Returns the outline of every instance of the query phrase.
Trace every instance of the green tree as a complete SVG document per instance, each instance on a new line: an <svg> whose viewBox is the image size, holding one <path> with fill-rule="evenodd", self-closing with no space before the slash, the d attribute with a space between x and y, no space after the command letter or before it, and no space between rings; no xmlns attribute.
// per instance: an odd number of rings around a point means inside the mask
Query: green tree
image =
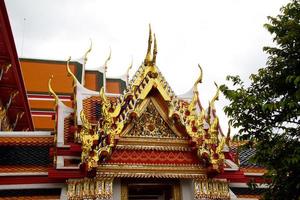
<svg viewBox="0 0 300 200"><path fill-rule="evenodd" d="M227 80L231 82L233 86L222 85L221 89L225 96L231 103L224 108L225 113L229 116L232 126L239 129L237 136L240 139L248 141L247 146L255 145L256 153L252 160L257 163L265 166L268 170L267 176L270 181L270 188L265 195L265 199L300 199L300 0L293 0L289 3L280 9L281 13L275 17L268 17L269 23L263 26L272 34L275 47L264 47L263 49L269 56L266 65L266 67L259 69L257 73L250 76L250 84L246 84L241 80L239 76L227 76Z"/></svg>

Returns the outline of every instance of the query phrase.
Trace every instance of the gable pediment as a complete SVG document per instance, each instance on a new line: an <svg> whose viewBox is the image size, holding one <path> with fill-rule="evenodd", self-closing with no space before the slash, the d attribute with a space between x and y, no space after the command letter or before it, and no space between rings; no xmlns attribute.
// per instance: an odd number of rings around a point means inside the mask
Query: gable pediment
<svg viewBox="0 0 300 200"><path fill-rule="evenodd" d="M157 101L154 97L147 97L141 104L140 112L135 120L131 121L129 125L125 130L122 135L122 137L131 137L154 138L171 138L175 139L184 138L182 134L175 127L171 122L168 117L168 113L167 113L162 109Z"/></svg>

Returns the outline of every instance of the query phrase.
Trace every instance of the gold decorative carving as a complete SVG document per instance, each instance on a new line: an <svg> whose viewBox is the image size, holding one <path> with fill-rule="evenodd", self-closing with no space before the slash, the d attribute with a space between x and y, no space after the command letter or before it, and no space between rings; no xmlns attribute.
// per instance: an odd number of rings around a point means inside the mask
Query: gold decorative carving
<svg viewBox="0 0 300 200"><path fill-rule="evenodd" d="M3 104L2 103L1 98L0 101L0 131L11 131L12 129L12 128L9 121L7 114L7 110Z"/></svg>
<svg viewBox="0 0 300 200"><path fill-rule="evenodd" d="M101 199L110 200L112 199L113 191L113 179L111 178L84 178L82 179L71 179L67 180L68 187L67 195L69 200L90 199Z"/></svg>
<svg viewBox="0 0 300 200"><path fill-rule="evenodd" d="M217 89L216 93L210 102L206 113L202 107L200 113L196 112L197 108L198 98L198 93L197 84L201 83L203 74L202 69L199 64L200 74L193 87L194 95L190 103L174 98L169 105L169 117L175 121L179 122L185 126L187 132L190 136L196 143L197 147L197 153L200 158L207 161L208 163L212 164L213 168L218 171L223 167L224 156L222 152L225 142L225 138L221 134L221 139L219 139L219 122L218 118L215 114L215 109L214 104L216 100L218 100L220 89L215 82Z"/></svg>
<svg viewBox="0 0 300 200"><path fill-rule="evenodd" d="M94 131L90 131L93 130L91 125L86 118L83 111L82 110L80 114L81 116L81 120L83 125L81 130L80 133L80 138L82 145L81 162L83 163L87 163L88 170L89 169L90 169L97 166L97 164L99 160L97 149L92 149L93 143L99 139L99 135Z"/></svg>
<svg viewBox="0 0 300 200"><path fill-rule="evenodd" d="M19 94L19 91L16 90L11 93L8 101L5 106L2 103L2 101L0 101L0 131L12 131L16 128L17 124L22 117L23 117L24 113L23 111L18 112L16 116L15 115L15 119L14 123L11 122L8 117L8 111L12 103L14 98Z"/></svg>
<svg viewBox="0 0 300 200"><path fill-rule="evenodd" d="M138 137L148 137L155 138L157 137L162 138L166 137L167 138L176 138L177 136L169 127L168 125L160 115L156 108L153 104L151 100L148 105L142 114L137 121L133 121L134 125L130 132L125 136L129 137L127 136Z"/></svg>
<svg viewBox="0 0 300 200"><path fill-rule="evenodd" d="M124 124L115 120L114 120L119 114L121 109L121 105L115 105L110 102L106 96L103 86L100 91L101 107L101 111L102 115L97 125L93 127L91 123L87 119L85 115L83 109L80 114L82 124L82 128L79 134L80 136L80 140L82 144L82 149L81 162L86 163L89 170L98 166L98 162L106 159L111 153L112 149L115 145L115 136L119 134L122 131Z"/></svg>
<svg viewBox="0 0 300 200"><path fill-rule="evenodd" d="M116 164L102 164L97 167L97 177L118 177L147 178L195 178L199 179L206 178L206 170L202 166L192 165L184 165L180 166L172 165L149 165L145 164L141 165Z"/></svg>
<svg viewBox="0 0 300 200"><path fill-rule="evenodd" d="M194 190L195 200L210 199L228 200L230 199L229 188L228 182L219 180L205 179L201 179L203 180L194 180Z"/></svg>
<svg viewBox="0 0 300 200"><path fill-rule="evenodd" d="M0 72L0 80L2 80L2 79L5 73L6 74L12 66L11 63L9 63L1 67Z"/></svg>

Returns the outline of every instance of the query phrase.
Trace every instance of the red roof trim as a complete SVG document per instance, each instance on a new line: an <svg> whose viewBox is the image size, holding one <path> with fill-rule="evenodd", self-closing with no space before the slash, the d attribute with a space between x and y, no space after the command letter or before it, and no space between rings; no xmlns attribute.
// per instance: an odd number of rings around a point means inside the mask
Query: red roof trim
<svg viewBox="0 0 300 200"><path fill-rule="evenodd" d="M0 0L0 20L1 30L3 33L3 39L10 56L10 61L12 65L12 70L14 70L14 74L16 79L18 89L23 103L24 112L24 117L26 117L28 125L29 130L32 131L34 130L33 122L31 117L28 100L26 94L26 92L23 79L19 61L16 49L12 32L10 25L8 16L4 0Z"/></svg>

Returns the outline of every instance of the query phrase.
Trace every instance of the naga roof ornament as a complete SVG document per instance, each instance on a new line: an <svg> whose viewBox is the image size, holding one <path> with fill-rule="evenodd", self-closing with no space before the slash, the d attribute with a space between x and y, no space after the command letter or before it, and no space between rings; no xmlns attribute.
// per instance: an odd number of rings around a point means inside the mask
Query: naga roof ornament
<svg viewBox="0 0 300 200"><path fill-rule="evenodd" d="M152 66L156 64L157 47L157 43L156 38L154 33L154 39L153 52L152 50L152 46L153 38L152 33L151 26L149 23L149 33L148 44L146 56L144 60L144 65L147 66Z"/></svg>
<svg viewBox="0 0 300 200"><path fill-rule="evenodd" d="M131 58L131 62L129 66L126 71L126 75L125 73L126 77L126 84L130 83L129 82L129 73L132 68L133 64L133 58Z"/></svg>
<svg viewBox="0 0 300 200"><path fill-rule="evenodd" d="M110 49L109 54L105 61L103 66L104 68L104 72L106 73L107 72L108 64L108 63L111 59L111 55L112 51L110 47Z"/></svg>
<svg viewBox="0 0 300 200"><path fill-rule="evenodd" d="M91 52L92 48L92 41L90 38L90 44L89 48L85 53L83 57L83 62L84 60L83 66L85 67L86 64L88 60L88 54Z"/></svg>

